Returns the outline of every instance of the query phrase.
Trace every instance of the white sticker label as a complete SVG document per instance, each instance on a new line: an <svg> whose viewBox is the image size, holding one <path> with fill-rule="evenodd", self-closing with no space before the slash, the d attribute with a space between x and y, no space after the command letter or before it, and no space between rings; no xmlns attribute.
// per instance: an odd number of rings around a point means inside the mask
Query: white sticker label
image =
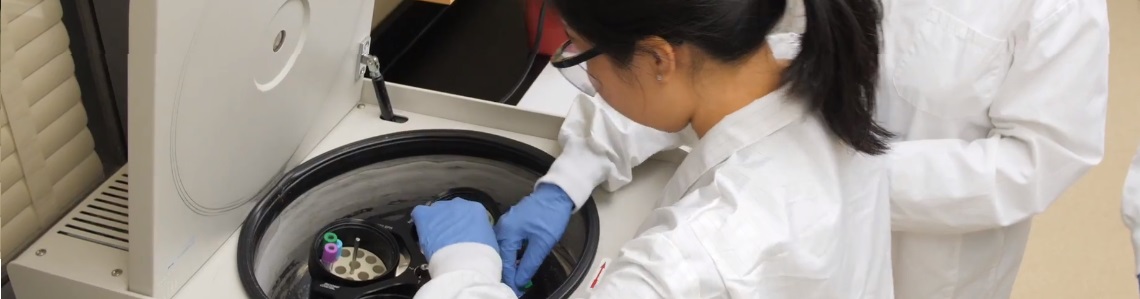
<svg viewBox="0 0 1140 299"><path fill-rule="evenodd" d="M608 258L602 260L599 267L594 276L592 281L590 283L589 289L592 290L597 286L604 275L607 267L610 260Z"/></svg>

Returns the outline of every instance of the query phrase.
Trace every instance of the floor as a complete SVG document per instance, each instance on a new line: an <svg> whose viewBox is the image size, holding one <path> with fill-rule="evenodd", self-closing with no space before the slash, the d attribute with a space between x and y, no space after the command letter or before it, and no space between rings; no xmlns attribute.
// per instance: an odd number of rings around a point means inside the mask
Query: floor
<svg viewBox="0 0 1140 299"><path fill-rule="evenodd" d="M1036 218L1029 245L1013 295L1014 299L1087 298L1091 299L1140 298L1128 231L1123 225L1119 214L1123 177L1140 140L1140 70L1140 0L1108 0L1111 27L1110 96L1106 153L1105 159L1044 214Z"/></svg>

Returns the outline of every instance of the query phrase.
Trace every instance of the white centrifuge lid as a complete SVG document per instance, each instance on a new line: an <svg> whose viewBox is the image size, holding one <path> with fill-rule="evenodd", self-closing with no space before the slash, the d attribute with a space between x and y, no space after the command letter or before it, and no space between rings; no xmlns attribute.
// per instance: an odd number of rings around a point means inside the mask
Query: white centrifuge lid
<svg viewBox="0 0 1140 299"><path fill-rule="evenodd" d="M169 298L236 229L248 212L249 201L270 182L298 161L358 102L362 84L358 68L362 42L369 36L373 0L164 1L136 0L130 6L129 101L128 134L131 183L129 289L158 298Z"/></svg>

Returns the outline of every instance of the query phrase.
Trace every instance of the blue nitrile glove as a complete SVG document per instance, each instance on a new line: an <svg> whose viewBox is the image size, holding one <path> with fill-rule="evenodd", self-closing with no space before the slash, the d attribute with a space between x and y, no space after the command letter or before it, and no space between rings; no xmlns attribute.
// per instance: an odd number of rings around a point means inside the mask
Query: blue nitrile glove
<svg viewBox="0 0 1140 299"><path fill-rule="evenodd" d="M533 193L523 199L500 218L495 230L503 263L503 281L518 293L520 289L526 286L544 260L563 235L575 206L567 193L554 184L540 184ZM522 248L524 241L527 247L516 269L517 252Z"/></svg>
<svg viewBox="0 0 1140 299"><path fill-rule="evenodd" d="M455 244L471 242L483 244L498 249L492 225L488 220L485 208L481 204L460 198L455 199L435 202L430 206L418 206L414 208L411 214L419 236L419 243L429 262L433 254L444 247Z"/></svg>

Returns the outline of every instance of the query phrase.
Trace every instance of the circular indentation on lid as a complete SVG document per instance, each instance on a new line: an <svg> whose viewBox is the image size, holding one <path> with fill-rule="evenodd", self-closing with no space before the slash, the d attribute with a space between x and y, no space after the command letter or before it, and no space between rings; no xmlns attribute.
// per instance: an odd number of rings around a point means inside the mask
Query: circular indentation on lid
<svg viewBox="0 0 1140 299"><path fill-rule="evenodd" d="M274 40L272 51L276 53L280 50L286 36L286 31L284 30L280 30Z"/></svg>
<svg viewBox="0 0 1140 299"><path fill-rule="evenodd" d="M347 249L342 249L341 254L342 257L346 257L346 258L351 256L351 251L350 251Z"/></svg>
<svg viewBox="0 0 1140 299"><path fill-rule="evenodd" d="M360 264L361 265L358 261L353 261L349 264L352 269L355 269L360 268Z"/></svg>
<svg viewBox="0 0 1140 299"><path fill-rule="evenodd" d="M272 41L271 51L257 57L262 60L255 70L254 82L259 90L264 91L272 90L285 79L293 68L309 37L308 33L310 17L310 9L309 0L286 0L279 8L268 25L268 29L263 35L266 41Z"/></svg>
<svg viewBox="0 0 1140 299"><path fill-rule="evenodd" d="M377 261L377 257L375 256L367 256L365 259L366 263L371 264L375 264Z"/></svg>
<svg viewBox="0 0 1140 299"><path fill-rule="evenodd" d="M367 272L359 272L357 275L357 277L361 280L366 280L370 278L371 277L369 273Z"/></svg>
<svg viewBox="0 0 1140 299"><path fill-rule="evenodd" d="M336 43L330 42L330 33L316 39L306 31L322 32L312 27L309 0L285 0L273 2L262 1L239 7L230 5L208 5L195 20L208 20L199 23L181 60L169 69L180 70L176 82L165 74L151 83L170 87L176 96L172 103L162 100L163 107L160 117L172 124L169 128L170 147L161 146L169 151L169 162L159 160L154 163L169 163L173 186L179 198L190 211L198 215L217 216L239 209L258 196L258 192L288 168L286 164L304 137L311 118L317 115L312 108L320 104L302 90L328 90L336 79L328 79L337 68L318 68L311 65L330 63L320 58L307 59L301 56L305 43L337 44L346 43L342 34L336 34ZM266 100L281 104L282 109L266 109ZM234 152L232 148L258 148L245 153ZM231 161L242 161L243 167L233 169ZM289 75L293 69L304 70L304 75ZM215 144L226 144L232 146L219 147ZM273 52L280 38L280 46ZM283 30L288 36L279 36Z"/></svg>
<svg viewBox="0 0 1140 299"><path fill-rule="evenodd" d="M347 271L346 267L342 266L339 266L335 267L335 272L338 274L345 274Z"/></svg>
<svg viewBox="0 0 1140 299"><path fill-rule="evenodd" d="M382 266L380 265L376 265L372 267L372 271L375 273L381 273L385 272L386 269Z"/></svg>

